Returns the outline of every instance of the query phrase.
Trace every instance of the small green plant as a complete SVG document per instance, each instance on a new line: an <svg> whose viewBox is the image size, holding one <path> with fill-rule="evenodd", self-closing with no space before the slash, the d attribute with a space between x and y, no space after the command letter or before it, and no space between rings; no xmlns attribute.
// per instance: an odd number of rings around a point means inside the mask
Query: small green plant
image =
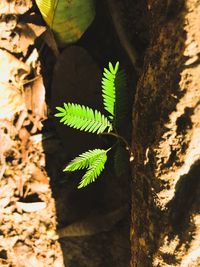
<svg viewBox="0 0 200 267"><path fill-rule="evenodd" d="M95 110L83 105L71 103L64 103L64 107L55 107L59 112L54 115L57 117L61 117L60 121L70 127L84 131L99 134L111 135L117 138L116 146L118 147L116 157L117 159L120 150L123 150L122 145L123 143L128 151L129 150L131 157L131 151L128 142L121 136L118 133L123 121L127 114L126 76L124 71L119 69L119 61L114 66L109 62L108 69L104 68L102 80L102 93L104 108L108 113L108 116L103 115L100 111ZM115 146L112 146L106 150L102 149L96 149L85 152L75 158L65 167L64 171L68 171L72 172L77 170L86 169L86 173L82 178L78 188L82 188L95 181L98 176L100 175L104 168L107 158L107 153Z"/></svg>

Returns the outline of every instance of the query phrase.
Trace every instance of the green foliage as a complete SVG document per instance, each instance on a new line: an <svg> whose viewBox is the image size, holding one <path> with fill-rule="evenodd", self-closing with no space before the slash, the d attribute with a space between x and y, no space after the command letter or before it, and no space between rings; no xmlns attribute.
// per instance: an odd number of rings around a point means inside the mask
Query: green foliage
<svg viewBox="0 0 200 267"><path fill-rule="evenodd" d="M109 69L104 68L103 78L102 79L102 93L104 108L113 116L110 116L110 119L114 119L113 118L115 114L115 105L116 91L116 87L115 82L119 67L119 62L117 62L114 68L110 62L109 65Z"/></svg>
<svg viewBox="0 0 200 267"><path fill-rule="evenodd" d="M75 104L67 103L69 104L64 103L64 107L63 108L59 107L56 107L56 109L61 112L54 115L57 117L61 117L63 118L59 121L73 128L81 130L99 134L104 132L106 128L109 133L112 129L112 125L106 117L98 111L96 110L93 111L91 108L83 106L84 105Z"/></svg>
<svg viewBox="0 0 200 267"><path fill-rule="evenodd" d="M68 164L64 170L65 171L73 171L83 169L87 169L86 173L85 174L82 178L78 188L82 188L95 181L95 180L100 174L103 171L105 163L107 159L107 152L110 150L97 149L93 149L95 150L90 150L80 155L74 159Z"/></svg>
<svg viewBox="0 0 200 267"><path fill-rule="evenodd" d="M120 121L123 121L127 113L126 110L127 109L126 78L124 71L119 69L119 61L114 66L109 62L108 69L104 68L102 80L102 93L104 109L110 114L108 118L98 111L79 104L69 103L64 103L64 107L55 107L59 112L54 115L62 119L59 121L73 128L93 133L102 134L109 134L114 136L121 140L119 143L115 158L119 168L123 169L125 165L118 164L122 161L121 156L123 157L127 155L126 150L121 145L122 141L127 147L127 141L115 131L120 127ZM106 149L108 150L98 149L90 150L80 155L74 159L65 167L64 171L68 171L72 172L77 170L86 169L86 173L82 178L78 188L82 188L95 181L98 176L100 175L104 168L107 158L107 152L112 148ZM114 130L114 132L110 132Z"/></svg>
<svg viewBox="0 0 200 267"><path fill-rule="evenodd" d="M126 121L127 116L129 103L129 97L127 93L127 81L125 72L121 69L119 69L119 63L118 61L114 67L110 62L108 68L104 68L103 76L102 81L102 93L104 108L111 114L109 118L113 123L114 128L118 130L121 130L119 129L125 125L123 125L127 120Z"/></svg>
<svg viewBox="0 0 200 267"><path fill-rule="evenodd" d="M53 32L59 47L63 47L68 44L73 43L80 39L80 38L92 22L95 16L95 5L94 0L71 0L73 1L65 0L36 0L36 3L46 23Z"/></svg>
<svg viewBox="0 0 200 267"><path fill-rule="evenodd" d="M83 153L74 159L68 164L64 170L65 171L73 171L82 169L90 167L97 158L103 154L108 152L106 150L98 149L93 149L95 150L90 150L86 152Z"/></svg>

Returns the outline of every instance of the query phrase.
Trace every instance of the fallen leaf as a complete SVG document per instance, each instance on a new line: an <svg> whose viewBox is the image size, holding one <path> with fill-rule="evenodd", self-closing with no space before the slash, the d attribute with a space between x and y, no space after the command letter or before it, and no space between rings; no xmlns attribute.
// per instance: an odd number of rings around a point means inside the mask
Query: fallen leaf
<svg viewBox="0 0 200 267"><path fill-rule="evenodd" d="M24 63L18 59L10 53L4 50L0 49L0 59L1 57L0 64L0 82L9 82L13 84L14 85L19 85L20 80L22 82L26 76L30 73L30 67L25 63Z"/></svg>
<svg viewBox="0 0 200 267"><path fill-rule="evenodd" d="M25 101L23 92L18 89L12 85L8 83L0 82L0 119L6 119L10 120L14 117L15 113L16 113L26 108L25 105Z"/></svg>
<svg viewBox="0 0 200 267"><path fill-rule="evenodd" d="M12 15L8 14L3 14L0 18L0 47L5 49L13 53L23 53L24 56L27 55L28 48L35 43L36 38L40 36L46 29L46 27L44 26L36 25L32 23L23 22L19 21L18 23L18 19L17 16L13 14Z"/></svg>
<svg viewBox="0 0 200 267"><path fill-rule="evenodd" d="M32 1L30 0L20 0L22 1L16 0L4 0L0 1L0 15L3 14L22 14L29 10L32 6Z"/></svg>
<svg viewBox="0 0 200 267"><path fill-rule="evenodd" d="M51 132L47 132L43 134L41 133L33 135L29 138L32 142L36 144L40 142L43 142L45 140L50 139L55 136L55 134Z"/></svg>
<svg viewBox="0 0 200 267"><path fill-rule="evenodd" d="M35 43L35 39L43 33L46 29L46 27L32 24L33 23L18 23L14 31L15 36L17 36L15 39L15 43L13 39L12 41L12 45L17 49L15 49L15 53L19 53L23 52L23 55L26 55L28 50L29 46L34 44Z"/></svg>
<svg viewBox="0 0 200 267"><path fill-rule="evenodd" d="M7 250L8 250L12 249L16 242L17 242L18 238L18 236L8 237L6 238L1 235L0 238L0 247L2 247Z"/></svg>
<svg viewBox="0 0 200 267"><path fill-rule="evenodd" d="M12 255L13 261L15 266L22 267L27 266L32 267L36 267L34 266L41 267L45 265L42 265L40 261L39 261L34 253L33 248L30 246L29 246L23 242L19 242L14 246Z"/></svg>
<svg viewBox="0 0 200 267"><path fill-rule="evenodd" d="M41 183L45 184L49 184L49 180L48 176L43 173L42 170L33 164L30 166L30 170L32 174L32 178L30 178L34 181L39 181Z"/></svg>
<svg viewBox="0 0 200 267"><path fill-rule="evenodd" d="M44 19L47 24L53 31L55 33L55 37L60 47L64 47L68 44L73 43L80 39L80 38L91 24L95 16L95 5L93 0L83 0L85 1L79 0L74 1L58 0L46 1L40 0L36 0L36 4L37 4Z"/></svg>
<svg viewBox="0 0 200 267"><path fill-rule="evenodd" d="M46 193L49 189L49 185L47 184L37 182L33 182L33 184L31 181L30 185L30 189L32 193Z"/></svg>
<svg viewBox="0 0 200 267"><path fill-rule="evenodd" d="M7 33L10 35L10 31L11 31L16 27L17 23L17 16L15 15L10 15L2 14L2 16L0 18L0 33L1 33L0 37L6 38L7 36L6 32Z"/></svg>
<svg viewBox="0 0 200 267"><path fill-rule="evenodd" d="M4 174L6 169L6 165L4 164L2 165L1 163L0 174L0 180L1 180Z"/></svg>
<svg viewBox="0 0 200 267"><path fill-rule="evenodd" d="M0 205L1 207L5 207L9 204L10 200L10 197L4 197L6 198L1 198L0 201Z"/></svg>
<svg viewBox="0 0 200 267"><path fill-rule="evenodd" d="M43 209L46 208L46 203L44 202L36 202L30 203L20 202L16 202L17 208L22 210L26 212L35 212Z"/></svg>
<svg viewBox="0 0 200 267"><path fill-rule="evenodd" d="M45 99L45 88L44 86L42 77L40 76L32 82L31 95L31 109L34 115L38 118L42 120L47 118L47 109Z"/></svg>
<svg viewBox="0 0 200 267"><path fill-rule="evenodd" d="M38 60L39 56L38 52L36 48L35 47L29 56L26 61L26 64L35 69L37 68Z"/></svg>
<svg viewBox="0 0 200 267"><path fill-rule="evenodd" d="M48 29L43 33L42 38L43 38L45 42L53 52L56 58L57 58L60 53L59 54L59 50L54 36L52 31L49 29Z"/></svg>
<svg viewBox="0 0 200 267"><path fill-rule="evenodd" d="M51 96L51 104L52 112L55 113L56 111L55 107L62 106L64 102L73 102L82 104L98 110L102 112L103 108L101 97L101 73L98 66L88 52L80 46L70 46L61 53L58 58L54 69ZM63 124L62 125L56 117L54 120L57 132L61 140L63 145L68 152L68 156L72 158L83 151L89 149L92 143L97 145L101 142L98 136L75 130Z"/></svg>
<svg viewBox="0 0 200 267"><path fill-rule="evenodd" d="M0 129L0 154L2 158L4 154L4 153L10 149L14 143L15 142L11 139L9 134L4 131L4 129ZM2 127L2 123L0 120L1 125ZM7 129L6 127L5 129Z"/></svg>

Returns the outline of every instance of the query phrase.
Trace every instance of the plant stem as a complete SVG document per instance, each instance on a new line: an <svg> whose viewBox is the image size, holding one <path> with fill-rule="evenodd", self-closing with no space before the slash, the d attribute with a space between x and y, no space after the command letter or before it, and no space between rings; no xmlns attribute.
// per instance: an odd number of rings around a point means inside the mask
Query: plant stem
<svg viewBox="0 0 200 267"><path fill-rule="evenodd" d="M129 144L126 140L125 138L118 134L113 132L108 132L110 133L106 132L105 133L101 133L101 135L108 135L116 137L116 138L121 140L125 145L125 146L129 153L130 157L133 157L133 152Z"/></svg>

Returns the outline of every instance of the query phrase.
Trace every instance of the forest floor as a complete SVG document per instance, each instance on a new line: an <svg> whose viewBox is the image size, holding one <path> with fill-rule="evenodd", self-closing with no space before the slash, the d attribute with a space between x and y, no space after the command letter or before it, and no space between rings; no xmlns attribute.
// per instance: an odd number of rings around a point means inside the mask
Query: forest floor
<svg viewBox="0 0 200 267"><path fill-rule="evenodd" d="M76 189L80 177L67 177L62 171L68 160L78 153L80 148L87 146L88 138L80 140L79 136L74 136L74 132L67 132L54 120L55 106L73 96L73 92L80 92L78 102L83 101L94 104L98 102L95 95L100 88L100 79L102 67L110 61L118 59L118 49L115 45L116 39L111 35L107 38L110 28L108 19L100 27L98 16L90 31L77 43L74 49L69 47L69 52L63 51L65 58L60 56L59 62L64 62L63 70L67 73L61 76L57 73L53 70L57 60L52 51L44 42L44 33L46 29L39 15L37 8L32 6L32 0L6 1L0 7L0 150L0 266L29 267L33 266L102 267L109 267L113 266L122 267L129 266L130 256L129 229L129 216L128 211L122 219L108 231L91 236L59 238L56 229L76 222L88 216L92 218L100 214L102 218L106 213L123 205L130 201L129 182L127 176L123 180L117 179L110 169L100 181L83 190ZM91 91L86 92L89 82ZM93 140L93 146L100 141ZM66 91L67 84L71 91ZM72 71L79 67L80 71Z"/></svg>

